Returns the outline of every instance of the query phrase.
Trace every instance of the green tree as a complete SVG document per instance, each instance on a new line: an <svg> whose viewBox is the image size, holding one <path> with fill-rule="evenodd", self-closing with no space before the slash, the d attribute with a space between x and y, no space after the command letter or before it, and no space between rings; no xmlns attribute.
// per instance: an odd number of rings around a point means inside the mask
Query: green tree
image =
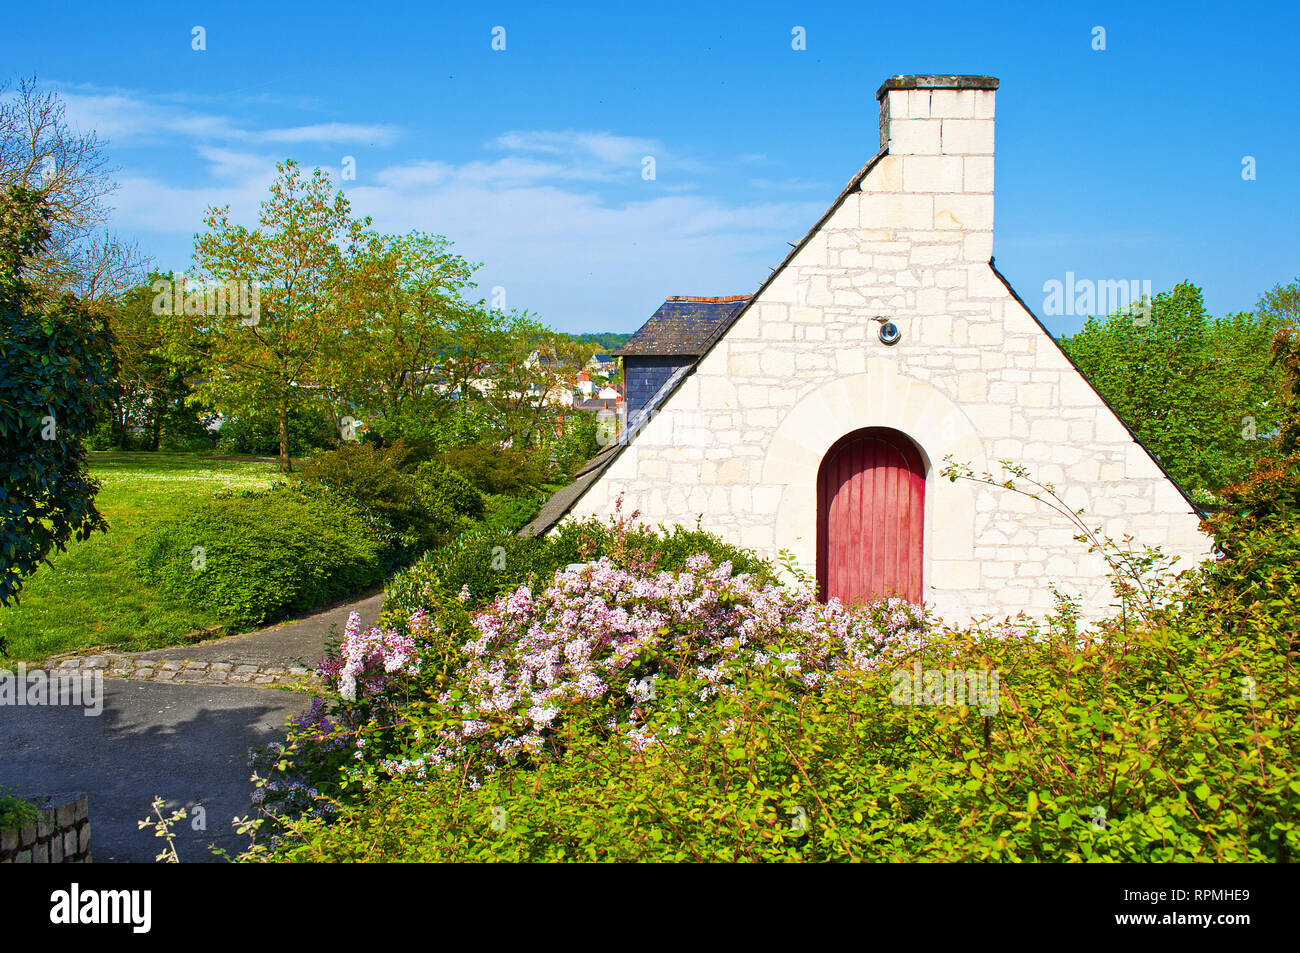
<svg viewBox="0 0 1300 953"><path fill-rule="evenodd" d="M1277 398L1281 421L1278 433L1246 477L1223 490L1224 508L1207 522L1222 557L1207 566L1210 583L1225 597L1217 609L1224 618L1243 615L1257 625L1284 613L1289 622L1287 636L1295 646L1294 610L1300 599L1300 336L1294 326L1286 326L1276 335L1271 348L1272 362L1282 375L1283 385Z"/></svg>
<svg viewBox="0 0 1300 953"><path fill-rule="evenodd" d="M178 319L177 355L197 359L206 378L195 387L194 398L229 416L274 414L278 422L280 470L289 473L289 417L291 410L324 404L318 383L326 353L340 339L344 324L337 304L340 276L346 275L345 249L357 247L370 220L352 220L349 202L320 168L305 176L292 159L278 164L278 176L261 208L257 228L251 229L231 223L229 207L209 209L205 221L207 231L196 238L195 257L198 264L194 288L172 289L170 307ZM230 313L213 290L232 281L243 292L245 282L260 289L255 314Z"/></svg>
<svg viewBox="0 0 1300 953"><path fill-rule="evenodd" d="M449 414L456 387L475 364L483 362L482 338L470 324L460 293L470 282L475 267L451 252L451 243L444 237L414 232L400 237L366 232L340 265L345 269L336 280L342 332L325 360L322 380L335 402L338 417L346 410L372 418L379 429L389 433L418 404L420 412L437 418Z"/></svg>
<svg viewBox="0 0 1300 953"><path fill-rule="evenodd" d="M1269 319L1278 327L1300 328L1300 277L1288 285L1279 284L1262 296L1256 307L1257 313Z"/></svg>
<svg viewBox="0 0 1300 953"><path fill-rule="evenodd" d="M1205 311L1201 290L1187 281L1155 296L1148 315L1135 310L1089 319L1078 333L1061 341L1066 350L1120 416L1188 492L1215 493L1244 475L1264 451L1279 420L1277 397L1281 377L1270 361L1270 344L1279 325L1277 316L1266 312L1238 314L1215 320Z"/></svg>
<svg viewBox="0 0 1300 953"><path fill-rule="evenodd" d="M99 486L87 475L83 439L92 431L115 372L111 336L98 319L73 296L52 294L35 287L23 274L23 261L41 257L50 234L51 210L36 191L20 187L9 188L0 207L0 605L17 598L24 577L35 571L54 548L62 552L71 538L85 539L94 531L108 528L93 502Z"/></svg>
<svg viewBox="0 0 1300 953"><path fill-rule="evenodd" d="M155 282L169 280L165 274L155 271L143 283L125 291L118 299L100 307L114 338L114 351L119 369L110 400L110 421L114 446L127 446L130 431L138 427L145 432L144 446L151 451L160 449L164 427L168 425L191 436L203 431L203 426L195 410L185 405L190 389L187 382L198 374L200 369L193 361L181 362L168 357L166 346L169 327L176 319L170 315L154 313Z"/></svg>
<svg viewBox="0 0 1300 953"><path fill-rule="evenodd" d="M497 345L486 374L491 385L484 389L484 398L493 427L503 443L521 450L531 449L547 443L560 431L560 422L565 412L562 396L576 385L577 375L588 358L588 348L566 334L549 330L531 314L513 312L500 316Z"/></svg>
<svg viewBox="0 0 1300 953"><path fill-rule="evenodd" d="M575 340L588 345L595 345L595 353L605 353L619 348L632 337L632 333L606 332L590 332L569 335Z"/></svg>

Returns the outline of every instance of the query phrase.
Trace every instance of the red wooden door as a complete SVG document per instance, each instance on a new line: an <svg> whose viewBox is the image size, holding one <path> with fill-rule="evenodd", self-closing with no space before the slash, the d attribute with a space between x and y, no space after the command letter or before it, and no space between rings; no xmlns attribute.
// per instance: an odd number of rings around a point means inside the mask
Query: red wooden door
<svg viewBox="0 0 1300 953"><path fill-rule="evenodd" d="M837 597L845 603L898 595L918 605L923 601L922 568L925 472L921 453L904 434L885 428L867 428L844 437L834 445L823 460L818 477L818 578L822 600Z"/></svg>

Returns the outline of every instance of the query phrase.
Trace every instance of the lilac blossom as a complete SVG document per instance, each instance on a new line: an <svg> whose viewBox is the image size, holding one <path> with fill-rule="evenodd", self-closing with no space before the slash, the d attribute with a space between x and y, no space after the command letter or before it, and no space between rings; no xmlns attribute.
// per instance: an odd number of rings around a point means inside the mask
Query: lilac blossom
<svg viewBox="0 0 1300 953"><path fill-rule="evenodd" d="M805 590L758 584L751 574L735 574L730 561L715 565L707 554L689 557L686 571L645 573L620 569L606 557L578 572L559 571L541 593L522 585L472 617L475 634L462 648L469 659L460 679L465 695L454 701L449 692L440 698L464 720L440 748L440 755L453 758L456 749L505 724L507 737L492 744L491 751L505 760L540 748L565 711L610 694L626 698L639 717L654 705L654 678L667 667L697 677L701 701L732 690L741 673L764 670L811 689L852 673L866 671L920 648L927 620L922 609L898 598L848 608L835 599L820 604ZM642 724L633 723L625 737L639 749L655 740Z"/></svg>
<svg viewBox="0 0 1300 953"><path fill-rule="evenodd" d="M349 614L343 638L335 651L320 663L317 673L335 683L342 698L349 701L374 697L381 694L397 674L415 675L419 670L416 638L428 633L432 624L423 610L418 610L410 616L407 635L376 626L362 632L360 616L355 611Z"/></svg>

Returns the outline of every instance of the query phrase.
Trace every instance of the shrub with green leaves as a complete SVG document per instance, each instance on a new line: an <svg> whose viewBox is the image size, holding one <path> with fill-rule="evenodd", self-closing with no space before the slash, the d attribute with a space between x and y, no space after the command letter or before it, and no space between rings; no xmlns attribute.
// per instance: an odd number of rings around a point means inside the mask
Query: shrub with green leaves
<svg viewBox="0 0 1300 953"><path fill-rule="evenodd" d="M369 444L350 442L312 458L302 468L298 477L306 484L317 484L339 492L391 527L395 534L386 561L390 567L406 563L420 553L450 538L465 527L466 520L482 513L482 500L467 481L437 464L416 464L411 458L413 450L401 442L381 449Z"/></svg>
<svg viewBox="0 0 1300 953"><path fill-rule="evenodd" d="M279 484L269 490L217 495L175 521L152 526L134 546L136 568L158 587L197 606L213 610L226 626L239 630L263 624L291 612L308 610L325 602L364 590L382 579L385 542L370 517L329 488L304 484Z"/></svg>
<svg viewBox="0 0 1300 953"><path fill-rule="evenodd" d="M288 860L554 860L1187 861L1274 861L1294 859L1300 840L1294 662L1282 651L1288 633L1246 638L1204 620L1079 640L1031 627L1009 638L1006 630L936 633L911 661L828 684L820 691L795 691L775 667L756 668L736 683L738 691L702 698L695 678L661 679L647 730L655 742L639 745L606 726L611 705L575 710L556 732L560 755L487 773L430 769L422 778L379 781L329 823L308 822L280 843L277 858ZM923 673L998 672L995 711L923 693L900 700L899 686ZM411 711L428 733L452 716Z"/></svg>
<svg viewBox="0 0 1300 953"><path fill-rule="evenodd" d="M752 551L726 542L720 537L697 526L691 529L678 525L650 527L637 522L638 513L625 516L621 513L621 498L616 504L614 517L607 523L593 517L583 521L567 521L548 541L556 567L573 562L586 562L606 556L621 568L680 572L686 570L689 558L702 552L718 563L730 562L737 573L751 574L759 585L777 581L776 568Z"/></svg>
<svg viewBox="0 0 1300 953"><path fill-rule="evenodd" d="M483 495L462 475L437 461L427 461L420 464L414 472L424 486L424 492L437 508L474 520L482 519L485 512L485 501Z"/></svg>
<svg viewBox="0 0 1300 953"><path fill-rule="evenodd" d="M6 794L6 789L0 789L0 831L14 830L35 822L39 816L39 811L30 800L12 794L12 789L7 789L11 792Z"/></svg>
<svg viewBox="0 0 1300 953"><path fill-rule="evenodd" d="M483 520L489 528L509 533L516 533L523 529L536 515L544 501L544 496L536 494L513 495L499 494L492 494L485 498L485 509Z"/></svg>
<svg viewBox="0 0 1300 953"><path fill-rule="evenodd" d="M217 450L222 453L274 456L279 453L279 423L273 413L263 416L243 416L226 418L217 433ZM310 450L331 445L339 436L326 413L318 408L304 409L292 408L288 415L289 453L295 457Z"/></svg>
<svg viewBox="0 0 1300 953"><path fill-rule="evenodd" d="M462 474L483 493L511 493L540 485L547 478L549 467L534 453L499 446L493 443L486 442L456 448L442 453L439 458L448 467Z"/></svg>
<svg viewBox="0 0 1300 953"><path fill-rule="evenodd" d="M463 588L469 590L473 604L489 600L499 593L512 590L538 573L554 568L547 556L547 541L524 537L483 527L463 533L448 543L423 555L411 567L393 577L386 589L384 615L398 623L418 609L431 610L456 598Z"/></svg>

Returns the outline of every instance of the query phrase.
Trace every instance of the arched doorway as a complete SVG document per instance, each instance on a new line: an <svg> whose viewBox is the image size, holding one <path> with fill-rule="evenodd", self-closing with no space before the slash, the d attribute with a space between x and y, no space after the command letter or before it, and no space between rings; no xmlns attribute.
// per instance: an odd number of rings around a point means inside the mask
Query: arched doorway
<svg viewBox="0 0 1300 953"><path fill-rule="evenodd" d="M887 596L899 596L919 605L923 601L922 574L924 519L925 463L919 450L908 437L890 428L870 427L847 435L834 444L821 462L817 484L817 576L822 600L836 597L846 603Z"/></svg>

